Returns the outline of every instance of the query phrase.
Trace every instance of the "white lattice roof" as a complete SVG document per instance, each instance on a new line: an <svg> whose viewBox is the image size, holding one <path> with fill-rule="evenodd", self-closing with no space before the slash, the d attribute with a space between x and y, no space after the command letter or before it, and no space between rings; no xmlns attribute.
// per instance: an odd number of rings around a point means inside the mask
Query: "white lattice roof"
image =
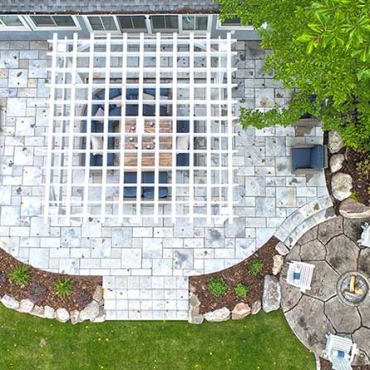
<svg viewBox="0 0 370 370"><path fill-rule="evenodd" d="M211 39L209 35L197 37L192 34L182 37L175 33L170 37L159 34L152 36L142 34L136 37L125 34L120 38L113 38L108 33L105 38L91 36L90 40L79 40L76 33L72 39L58 39L57 33L51 42L52 50L50 113L46 175L45 217L54 216L87 220L90 216L99 217L103 222L110 218L155 217L170 217L174 223L177 218L222 217L233 218L233 124L237 118L232 97L232 72L233 41L230 35L225 39Z"/></svg>

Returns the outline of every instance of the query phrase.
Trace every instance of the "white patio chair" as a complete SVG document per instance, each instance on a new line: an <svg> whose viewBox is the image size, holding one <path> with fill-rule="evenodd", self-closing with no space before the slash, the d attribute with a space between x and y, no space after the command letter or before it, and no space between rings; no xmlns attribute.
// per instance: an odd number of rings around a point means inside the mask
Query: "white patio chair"
<svg viewBox="0 0 370 370"><path fill-rule="evenodd" d="M315 265L302 262L294 261L290 261L287 276L287 283L293 286L300 288L301 292L305 293L304 292L311 289L311 283L314 269Z"/></svg>
<svg viewBox="0 0 370 370"><path fill-rule="evenodd" d="M353 343L351 339L335 335L330 333L326 335L327 340L326 347L323 351L323 356L331 362L333 370L352 370L351 363L357 352L357 344Z"/></svg>
<svg viewBox="0 0 370 370"><path fill-rule="evenodd" d="M357 242L361 245L363 246L370 247L370 227L369 223L364 223L366 224L360 226L363 230L360 238Z"/></svg>

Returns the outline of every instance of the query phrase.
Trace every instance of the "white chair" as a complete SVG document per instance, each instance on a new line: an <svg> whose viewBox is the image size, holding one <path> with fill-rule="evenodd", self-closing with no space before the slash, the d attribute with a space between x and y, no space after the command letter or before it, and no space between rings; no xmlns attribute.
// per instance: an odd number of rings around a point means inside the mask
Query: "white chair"
<svg viewBox="0 0 370 370"><path fill-rule="evenodd" d="M323 356L331 362L333 370L352 370L351 363L357 352L357 344L353 343L351 339L335 335L330 333L326 335L327 340L326 347L323 351Z"/></svg>
<svg viewBox="0 0 370 370"><path fill-rule="evenodd" d="M363 246L370 247L370 227L369 223L364 223L366 224L360 226L363 230L360 238L357 242L361 245Z"/></svg>
<svg viewBox="0 0 370 370"><path fill-rule="evenodd" d="M311 289L311 283L313 275L313 271L315 267L315 265L302 262L294 261L290 261L287 276L287 282L291 285L300 288L301 292L305 293L304 292Z"/></svg>

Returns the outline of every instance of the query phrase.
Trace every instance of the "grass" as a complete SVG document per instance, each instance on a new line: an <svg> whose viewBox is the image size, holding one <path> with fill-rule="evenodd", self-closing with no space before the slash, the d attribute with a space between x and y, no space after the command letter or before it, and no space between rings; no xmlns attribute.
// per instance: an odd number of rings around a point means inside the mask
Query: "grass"
<svg viewBox="0 0 370 370"><path fill-rule="evenodd" d="M204 323L199 326L191 325L186 322L132 322L124 321L99 324L83 323L75 326L33 317L7 309L0 305L0 369L82 370L87 369L139 370L156 369L166 370L199 369L220 369L250 370L254 369L315 370L314 356L298 342L288 326L281 311L277 311L267 314L261 313L255 316L250 316L243 320L220 323Z"/></svg>

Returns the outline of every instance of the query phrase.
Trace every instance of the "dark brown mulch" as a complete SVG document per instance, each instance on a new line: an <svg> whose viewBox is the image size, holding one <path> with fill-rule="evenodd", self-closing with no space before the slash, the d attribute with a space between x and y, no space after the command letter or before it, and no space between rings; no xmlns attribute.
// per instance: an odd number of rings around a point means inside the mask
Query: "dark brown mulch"
<svg viewBox="0 0 370 370"><path fill-rule="evenodd" d="M77 294L80 296L84 295L86 299L86 306L92 299L93 293L98 285L102 285L102 277L98 276L74 276L63 274L50 273L30 266L28 272L31 276L29 283L25 286L20 286L9 280L8 278L6 283L0 286L0 296L4 296L6 294L12 296L18 300L29 298L29 288L34 284L41 285L47 288L47 292L44 299L36 304L42 306L47 305L55 309L62 307L69 311L82 309L84 306L78 306L76 298ZM15 266L23 265L23 264L0 248L0 274L7 274L13 271ZM70 278L72 283L73 293L64 299L54 293L54 284L57 280Z"/></svg>
<svg viewBox="0 0 370 370"><path fill-rule="evenodd" d="M240 263L222 271L204 275L190 277L190 283L195 289L194 293L198 298L200 302L200 313L203 314L226 306L229 310L233 310L236 304L242 302L247 303L250 307L255 300L262 299L264 275L272 273L273 262L273 258L277 253L275 247L279 240L273 237L254 254ZM222 297L214 297L207 288L208 281L213 278L223 279L230 289ZM248 266L249 262L256 258L263 260L263 268L256 277L249 273ZM238 297L234 292L234 287L239 283L249 286L249 293L245 299Z"/></svg>
<svg viewBox="0 0 370 370"><path fill-rule="evenodd" d="M332 367L331 362L328 361L324 359L320 358L320 364L321 370L332 370ZM355 370L370 370L370 365L365 365L361 366L352 366L352 369Z"/></svg>
<svg viewBox="0 0 370 370"><path fill-rule="evenodd" d="M345 173L351 175L353 182L353 191L358 201L366 206L370 206L370 172L368 176L363 175L357 170L356 165L366 159L370 161L370 152L365 152L361 153L354 150L350 148L342 148L339 153L344 154L345 160L342 167L339 172ZM331 187L331 179L334 174L331 173L329 169L325 170L326 179L326 183L330 194L332 194ZM334 199L334 207L337 213L340 205L340 202ZM329 152L329 161L331 156Z"/></svg>

